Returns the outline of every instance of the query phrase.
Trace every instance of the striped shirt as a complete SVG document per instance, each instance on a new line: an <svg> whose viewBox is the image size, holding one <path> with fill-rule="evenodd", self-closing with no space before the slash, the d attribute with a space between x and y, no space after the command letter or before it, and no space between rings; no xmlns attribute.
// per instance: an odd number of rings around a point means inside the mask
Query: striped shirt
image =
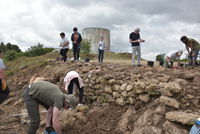
<svg viewBox="0 0 200 134"><path fill-rule="evenodd" d="M98 50L104 50L105 52L105 42L104 41L100 41L98 45Z"/></svg>

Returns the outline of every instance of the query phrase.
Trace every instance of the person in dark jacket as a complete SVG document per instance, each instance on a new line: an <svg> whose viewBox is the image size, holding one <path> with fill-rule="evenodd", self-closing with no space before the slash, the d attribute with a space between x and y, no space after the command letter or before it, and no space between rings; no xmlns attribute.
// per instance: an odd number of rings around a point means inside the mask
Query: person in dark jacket
<svg viewBox="0 0 200 134"><path fill-rule="evenodd" d="M5 80L5 76L4 69L6 69L6 68L2 59L1 59L3 55L3 50L0 49L0 104L4 103L3 102L8 96L10 92L10 91L7 84L6 84ZM4 111L0 109L0 114L4 113L2 112Z"/></svg>
<svg viewBox="0 0 200 134"><path fill-rule="evenodd" d="M77 61L79 60L79 56L81 44L82 38L80 33L78 33L78 30L75 26L73 30L74 32L71 36L71 40L73 45L74 59L74 61L78 60Z"/></svg>

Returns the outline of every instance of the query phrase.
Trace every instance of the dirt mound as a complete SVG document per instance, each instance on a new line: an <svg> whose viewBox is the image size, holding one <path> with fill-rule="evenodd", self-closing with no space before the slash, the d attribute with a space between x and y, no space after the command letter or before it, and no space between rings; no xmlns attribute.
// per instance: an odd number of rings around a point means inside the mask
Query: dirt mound
<svg viewBox="0 0 200 134"><path fill-rule="evenodd" d="M39 72L43 76L49 78L49 81L57 85L60 89L64 91L63 86L63 80L68 71L77 71L83 80L84 84L84 107L77 107L74 111L64 110L62 111L60 120L63 132L63 133L78 134L108 134L112 133L119 134L140 134L144 133L161 134L188 133L192 125L199 116L199 92L200 69L198 68L166 69L162 67L151 68L147 66L133 68L131 65L123 65L103 63L104 64L97 63L75 62L70 60L63 64L62 61L48 60L47 61L46 65L33 70L29 67L21 69L12 76L7 77L7 82L12 92L0 107L6 112L0 116L1 120L1 126L15 126L19 124L19 128L15 129L0 129L1 134L12 133L23 134L27 133L28 123L29 123L28 116L18 117L20 116L12 117L12 115L19 114L26 108L22 96L23 90L28 84L30 78L35 72ZM45 129L45 113L41 113L41 123L37 134L41 134ZM44 111L46 110L40 106L40 111ZM78 96L78 90L76 90L76 96Z"/></svg>

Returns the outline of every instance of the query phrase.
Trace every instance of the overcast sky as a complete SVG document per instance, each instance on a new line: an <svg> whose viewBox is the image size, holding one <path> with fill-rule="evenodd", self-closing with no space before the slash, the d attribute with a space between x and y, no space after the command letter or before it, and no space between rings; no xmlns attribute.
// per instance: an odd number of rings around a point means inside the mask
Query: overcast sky
<svg viewBox="0 0 200 134"><path fill-rule="evenodd" d="M131 45L129 42L129 34L138 26L141 30L140 35L146 42L141 44L142 54L142 58L149 60L155 60L155 55L181 49L185 51L184 44L180 42L180 37L184 35L188 36L200 41L200 0L124 0L33 0L0 0L0 14L1 18L0 23L0 42L16 44L21 48L22 52L29 47L35 45L39 42L46 47L58 47L60 40L60 32L65 32L68 39L71 37L73 27L78 27L78 31L81 33L84 28L91 27L97 27L110 29L111 35L111 51L118 52L121 50L131 52Z"/></svg>

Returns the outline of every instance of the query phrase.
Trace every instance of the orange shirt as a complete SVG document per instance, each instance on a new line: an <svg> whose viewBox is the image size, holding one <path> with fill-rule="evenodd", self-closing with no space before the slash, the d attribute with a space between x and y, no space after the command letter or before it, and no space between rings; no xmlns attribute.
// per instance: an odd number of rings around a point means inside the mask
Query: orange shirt
<svg viewBox="0 0 200 134"><path fill-rule="evenodd" d="M75 36L75 41L77 41L78 33L76 33Z"/></svg>

